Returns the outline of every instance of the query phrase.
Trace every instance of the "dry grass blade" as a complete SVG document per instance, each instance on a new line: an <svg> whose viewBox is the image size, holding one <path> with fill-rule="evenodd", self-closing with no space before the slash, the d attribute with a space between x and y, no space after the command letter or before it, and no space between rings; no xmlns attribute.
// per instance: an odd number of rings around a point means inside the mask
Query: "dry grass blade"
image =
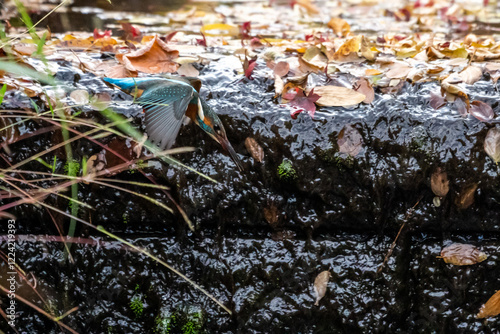
<svg viewBox="0 0 500 334"><path fill-rule="evenodd" d="M49 314L37 306L22 297L17 294L16 293L15 298L42 314L62 327L72 333L77 334L79 333L77 332L65 324L61 322L55 317ZM8 294L11 292L3 286L1 285L0 285L0 289L4 292Z"/></svg>
<svg viewBox="0 0 500 334"><path fill-rule="evenodd" d="M213 296L196 283L174 268L162 260L148 252L148 251L144 249L134 245L119 237L107 231L101 225L97 226L97 230L117 240L138 251L156 261L176 274L182 278L193 286L197 289L202 292L221 307L229 314L232 315L232 311L224 305Z"/></svg>

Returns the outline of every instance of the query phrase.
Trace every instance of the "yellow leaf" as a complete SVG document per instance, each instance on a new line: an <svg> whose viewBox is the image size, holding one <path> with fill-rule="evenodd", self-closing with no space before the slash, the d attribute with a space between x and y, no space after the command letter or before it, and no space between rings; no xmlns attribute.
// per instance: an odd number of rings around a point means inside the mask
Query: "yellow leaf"
<svg viewBox="0 0 500 334"><path fill-rule="evenodd" d="M335 34L336 34L340 37L343 37L350 33L350 25L344 20L340 18L333 18L328 22L327 26L333 30Z"/></svg>
<svg viewBox="0 0 500 334"><path fill-rule="evenodd" d="M208 36L238 36L239 34L239 28L236 26L230 25L228 24L219 23L215 24L211 24L205 25L201 28L201 32Z"/></svg>
<svg viewBox="0 0 500 334"><path fill-rule="evenodd" d="M360 39L361 39L359 36L348 40L343 44L340 47L336 52L333 57L334 60L341 61L349 56L350 54L354 52L358 52L360 49L360 44L361 46Z"/></svg>
<svg viewBox="0 0 500 334"><path fill-rule="evenodd" d="M370 76L382 74L382 72L380 70L376 69L366 69L365 72L366 75Z"/></svg>

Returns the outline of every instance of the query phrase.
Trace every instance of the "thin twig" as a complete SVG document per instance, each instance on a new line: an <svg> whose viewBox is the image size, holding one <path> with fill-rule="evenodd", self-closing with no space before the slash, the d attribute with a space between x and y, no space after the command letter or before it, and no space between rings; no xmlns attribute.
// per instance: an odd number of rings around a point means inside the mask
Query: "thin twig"
<svg viewBox="0 0 500 334"><path fill-rule="evenodd" d="M384 260L377 270L377 275L381 273L388 261L393 252L396 245L398 239L403 229L406 225L406 223L414 211L415 207L418 205L421 200L423 196L422 195L412 208L409 209L399 230L396 237L392 243L390 248L385 257Z"/></svg>

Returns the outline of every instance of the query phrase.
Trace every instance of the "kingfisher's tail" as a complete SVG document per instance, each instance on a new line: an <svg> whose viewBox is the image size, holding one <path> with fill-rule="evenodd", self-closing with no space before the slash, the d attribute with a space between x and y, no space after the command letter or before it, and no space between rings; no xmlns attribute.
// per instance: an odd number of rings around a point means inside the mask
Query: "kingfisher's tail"
<svg viewBox="0 0 500 334"><path fill-rule="evenodd" d="M103 80L125 90L130 90L134 88L145 89L157 83L161 82L161 79L155 78L103 78Z"/></svg>

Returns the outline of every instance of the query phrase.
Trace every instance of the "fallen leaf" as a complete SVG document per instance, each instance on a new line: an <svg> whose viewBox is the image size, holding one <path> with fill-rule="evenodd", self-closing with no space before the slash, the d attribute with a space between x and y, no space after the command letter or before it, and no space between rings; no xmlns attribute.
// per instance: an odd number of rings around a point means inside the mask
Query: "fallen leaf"
<svg viewBox="0 0 500 334"><path fill-rule="evenodd" d="M339 134L337 139L337 143L339 148L339 152L347 154L353 157L360 153L362 149L363 139L361 135L357 129L348 124L341 130Z"/></svg>
<svg viewBox="0 0 500 334"><path fill-rule="evenodd" d="M487 122L491 121L494 117L494 113L490 105L487 104L483 102L475 100L477 101L471 101L469 111L471 115L475 117L479 120L483 122Z"/></svg>
<svg viewBox="0 0 500 334"><path fill-rule="evenodd" d="M109 68L106 72L106 76L110 78L120 78L133 77L137 77L139 72L135 71L131 71L126 68L124 64L120 64Z"/></svg>
<svg viewBox="0 0 500 334"><path fill-rule="evenodd" d="M106 160L105 156L106 155L101 152L100 153L93 155L87 160L85 172L83 176L85 180L93 179L95 177L96 173L101 171L105 168L107 163ZM84 181L85 184L89 184L89 181Z"/></svg>
<svg viewBox="0 0 500 334"><path fill-rule="evenodd" d="M245 59L243 63L244 74L248 79L252 79L251 76L255 67L257 64L256 60L257 58L250 59L245 56Z"/></svg>
<svg viewBox="0 0 500 334"><path fill-rule="evenodd" d="M445 197L449 191L449 181L447 177L447 173L443 171L439 166L431 176L431 188L433 192L436 196L443 197Z"/></svg>
<svg viewBox="0 0 500 334"><path fill-rule="evenodd" d="M446 101L444 96L441 95L443 94L438 93L430 92L430 106L434 109L436 110L446 105Z"/></svg>
<svg viewBox="0 0 500 334"><path fill-rule="evenodd" d="M178 69L177 72L179 75L191 77L198 77L199 75L199 71L190 63L184 63L186 64L182 64Z"/></svg>
<svg viewBox="0 0 500 334"><path fill-rule="evenodd" d="M245 140L245 146L246 148L253 158L255 160L258 162L262 162L264 158L264 152L263 148L259 145L255 139L248 136Z"/></svg>
<svg viewBox="0 0 500 334"><path fill-rule="evenodd" d="M485 151L493 160L497 165L500 160L500 130L497 128L491 128L487 133L484 143L484 147Z"/></svg>
<svg viewBox="0 0 500 334"><path fill-rule="evenodd" d="M323 271L315 278L314 285L314 290L316 298L315 304L313 305L318 306L319 306L319 301L325 296L327 289L328 282L332 274L328 271Z"/></svg>
<svg viewBox="0 0 500 334"><path fill-rule="evenodd" d="M483 318L494 317L500 314L500 290L499 290L484 304L481 307L478 314L475 317L480 319Z"/></svg>
<svg viewBox="0 0 500 334"><path fill-rule="evenodd" d="M298 60L299 64L299 68L302 72L307 73L317 73L324 72L325 68L327 62L325 61L321 62L321 61L318 62L308 61L299 55Z"/></svg>
<svg viewBox="0 0 500 334"><path fill-rule="evenodd" d="M368 104L372 103L374 99L375 95L374 90L370 83L367 79L363 78L360 78L354 85L354 89L358 92L362 93L365 97L365 99L361 102Z"/></svg>
<svg viewBox="0 0 500 334"><path fill-rule="evenodd" d="M315 101L316 103L320 97L320 96L314 93L314 88L309 92L307 96L304 95L304 90L298 89L296 94L292 101L291 100L289 104L300 109L307 111L311 117L315 117L314 116L316 109ZM299 112L292 112L292 118L295 118Z"/></svg>
<svg viewBox="0 0 500 334"><path fill-rule="evenodd" d="M142 48L136 51L126 54L118 54L117 59L125 64L126 68L130 71L139 71L152 74L165 73L171 73L176 72L180 65L176 63L172 60L178 57L179 51L170 49L167 45L156 36Z"/></svg>
<svg viewBox="0 0 500 334"><path fill-rule="evenodd" d="M70 93L70 97L78 104L80 105L84 105L88 103L89 101L89 95L88 91L84 90L75 90Z"/></svg>
<svg viewBox="0 0 500 334"><path fill-rule="evenodd" d="M357 37L350 39L343 43L333 56L333 60L338 61L347 61L352 59L349 56L353 53L355 53L356 58L357 57L357 53L360 49L360 37Z"/></svg>
<svg viewBox="0 0 500 334"><path fill-rule="evenodd" d="M202 26L202 27L200 31L205 35L210 36L232 36L234 37L239 35L240 34L240 30L238 26L234 26L232 25L220 23L215 23L217 24L209 24Z"/></svg>
<svg viewBox="0 0 500 334"><path fill-rule="evenodd" d="M340 18L332 18L327 24L328 27L332 29L337 36L342 37L346 36L350 31L350 25L344 20Z"/></svg>
<svg viewBox="0 0 500 334"><path fill-rule="evenodd" d="M295 3L294 4L303 8L307 11L308 14L319 14L319 10L315 5L311 3L311 0L297 0L293 2Z"/></svg>
<svg viewBox="0 0 500 334"><path fill-rule="evenodd" d="M368 60L373 61L375 58L375 54L372 50L370 46L370 41L364 35L361 40L360 51L363 57L367 59Z"/></svg>
<svg viewBox="0 0 500 334"><path fill-rule="evenodd" d="M455 199L455 203L458 208L461 209L465 209L471 206L474 202L474 195L478 187L478 186L477 182L473 184L462 188L459 194Z"/></svg>
<svg viewBox="0 0 500 334"><path fill-rule="evenodd" d="M106 30L103 32L102 33L99 29L95 28L93 32L93 36L94 40L95 40L106 37L111 37L112 35L112 31L110 30Z"/></svg>
<svg viewBox="0 0 500 334"><path fill-rule="evenodd" d="M97 110L101 111L109 107L110 104L112 99L111 98L110 94L106 92L101 92L103 93L98 93L93 96L90 100L90 106L95 110Z"/></svg>
<svg viewBox="0 0 500 334"><path fill-rule="evenodd" d="M142 34L140 30L131 24L127 22L122 22L121 25L122 25L122 29L121 30L123 31L122 38L125 40L131 40L139 42L142 38Z"/></svg>
<svg viewBox="0 0 500 334"><path fill-rule="evenodd" d="M466 68L461 72L457 75L461 78L464 83L471 85L478 81L482 76L482 70L480 67L474 66L469 66Z"/></svg>
<svg viewBox="0 0 500 334"><path fill-rule="evenodd" d="M469 109L466 101L460 97L459 97L455 99L454 103L457 108L457 110L462 117L466 117L468 115Z"/></svg>
<svg viewBox="0 0 500 334"><path fill-rule="evenodd" d="M406 77L413 67L408 64L409 63L401 62L395 62L389 66L389 70L386 74L387 77L391 79L402 79Z"/></svg>
<svg viewBox="0 0 500 334"><path fill-rule="evenodd" d="M446 263L447 263L459 266L466 265L473 265L479 263L483 261L488 257L485 253L480 251L477 247L469 244L454 243L442 249L440 256L444 261Z"/></svg>
<svg viewBox="0 0 500 334"><path fill-rule="evenodd" d="M275 98L282 94L282 93L284 89L284 83L280 76L276 75L274 76L275 82Z"/></svg>
<svg viewBox="0 0 500 334"><path fill-rule="evenodd" d="M202 32L201 31L202 39L196 39L196 43L199 45L206 47L207 47L207 42L205 34Z"/></svg>
<svg viewBox="0 0 500 334"><path fill-rule="evenodd" d="M284 61L277 62L274 68L274 74L279 76L282 77L288 74L290 67L289 63Z"/></svg>
<svg viewBox="0 0 500 334"><path fill-rule="evenodd" d="M273 202L269 207L267 207L263 208L264 218L273 228L277 228L279 224L280 213L277 207Z"/></svg>
<svg viewBox="0 0 500 334"><path fill-rule="evenodd" d="M367 76L372 76L382 74L382 72L380 70L376 69L367 69L366 68L365 73Z"/></svg>
<svg viewBox="0 0 500 334"><path fill-rule="evenodd" d="M365 95L356 91L352 89L347 88L338 86L316 86L314 89L315 93L319 95L320 97L316 102L317 105L322 106L349 106L356 105L364 101L366 97Z"/></svg>

